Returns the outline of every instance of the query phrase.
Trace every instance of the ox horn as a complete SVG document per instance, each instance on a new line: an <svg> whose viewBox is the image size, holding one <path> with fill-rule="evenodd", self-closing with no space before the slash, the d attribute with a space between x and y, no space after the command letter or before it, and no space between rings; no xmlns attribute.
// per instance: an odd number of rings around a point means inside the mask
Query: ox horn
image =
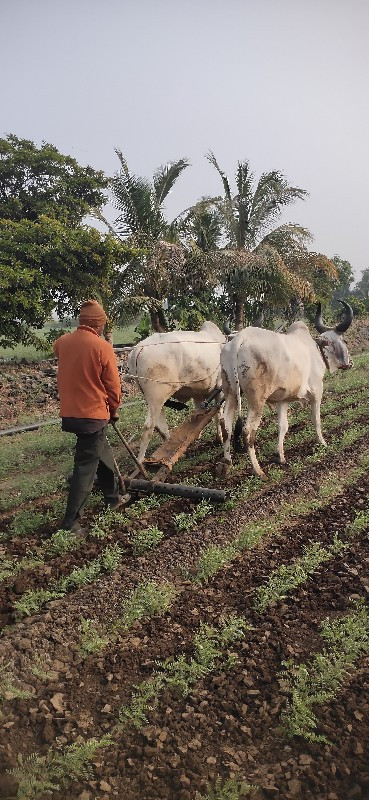
<svg viewBox="0 0 369 800"><path fill-rule="evenodd" d="M330 327L325 326L322 319L321 308L321 303L319 302L317 306L317 309L314 322L316 328L319 333L323 333L327 331L332 330L332 328Z"/></svg>
<svg viewBox="0 0 369 800"><path fill-rule="evenodd" d="M343 300L338 301L343 305L345 312L345 316L342 321L338 323L335 327L335 332L340 333L344 333L348 329L351 324L353 320L353 310L351 306L347 302Z"/></svg>

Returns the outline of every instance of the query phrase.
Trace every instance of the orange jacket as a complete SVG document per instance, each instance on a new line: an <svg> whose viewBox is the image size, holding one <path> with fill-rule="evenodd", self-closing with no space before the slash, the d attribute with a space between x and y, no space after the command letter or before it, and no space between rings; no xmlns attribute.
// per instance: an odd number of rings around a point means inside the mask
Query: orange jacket
<svg viewBox="0 0 369 800"><path fill-rule="evenodd" d="M60 400L60 417L67 417L97 419L109 419L111 414L115 412L121 401L121 384L115 356L112 346L95 332L93 328L81 324L75 332L65 334L54 342L53 348L58 360L58 388Z"/></svg>

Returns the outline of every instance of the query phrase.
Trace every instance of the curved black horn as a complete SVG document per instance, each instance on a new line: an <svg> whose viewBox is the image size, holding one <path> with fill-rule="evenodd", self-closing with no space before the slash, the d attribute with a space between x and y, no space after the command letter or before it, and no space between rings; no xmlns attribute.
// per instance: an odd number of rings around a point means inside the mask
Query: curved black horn
<svg viewBox="0 0 369 800"><path fill-rule="evenodd" d="M338 333L344 333L348 329L351 324L353 320L353 310L351 306L347 302L343 300L338 300L343 306L345 310L345 316L343 320L335 326L334 330Z"/></svg>
<svg viewBox="0 0 369 800"><path fill-rule="evenodd" d="M321 310L321 305L320 301L317 305L317 309L314 322L316 328L319 333L323 333L329 330L332 330L332 328L325 326L322 319Z"/></svg>
<svg viewBox="0 0 369 800"><path fill-rule="evenodd" d="M223 331L226 336L232 335L231 334L231 330L229 324L230 323L226 321L223 326Z"/></svg>

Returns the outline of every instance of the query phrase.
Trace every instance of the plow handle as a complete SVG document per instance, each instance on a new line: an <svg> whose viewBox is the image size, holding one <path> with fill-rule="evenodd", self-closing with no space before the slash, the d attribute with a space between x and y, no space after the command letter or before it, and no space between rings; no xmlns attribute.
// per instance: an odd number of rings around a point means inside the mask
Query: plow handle
<svg viewBox="0 0 369 800"><path fill-rule="evenodd" d="M119 438L127 450L130 455L136 466L147 481L151 480L149 475L143 466L138 460L132 449L126 439L125 439L114 421L112 421L111 424Z"/></svg>

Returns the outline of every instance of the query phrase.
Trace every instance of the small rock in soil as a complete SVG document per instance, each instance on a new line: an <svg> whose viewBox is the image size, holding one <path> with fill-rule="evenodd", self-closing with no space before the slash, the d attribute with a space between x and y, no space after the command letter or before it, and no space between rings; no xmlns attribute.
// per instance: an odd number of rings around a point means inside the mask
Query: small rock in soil
<svg viewBox="0 0 369 800"><path fill-rule="evenodd" d="M65 704L64 695L60 692L58 692L54 694L52 698L50 698L50 702L53 707L56 711L62 713L65 709Z"/></svg>

